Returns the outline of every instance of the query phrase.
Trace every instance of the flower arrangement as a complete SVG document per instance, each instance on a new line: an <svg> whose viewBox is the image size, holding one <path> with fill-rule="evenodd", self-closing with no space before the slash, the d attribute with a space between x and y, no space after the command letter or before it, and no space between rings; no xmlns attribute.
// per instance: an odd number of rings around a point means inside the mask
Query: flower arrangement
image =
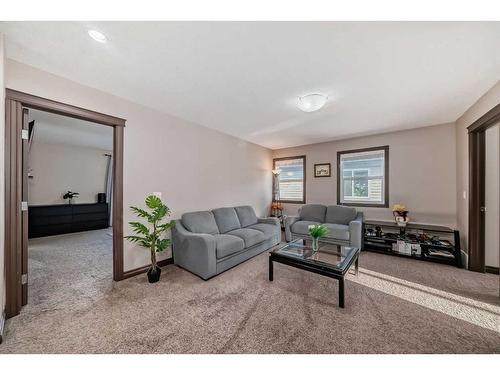
<svg viewBox="0 0 500 375"><path fill-rule="evenodd" d="M309 225L308 228L309 234L312 238L312 247L315 252L319 249L319 238L326 236L329 232L329 229L325 226L320 224L317 224L313 225Z"/></svg>
<svg viewBox="0 0 500 375"><path fill-rule="evenodd" d="M281 202L278 202L274 201L273 203L272 201L271 209L276 210L282 210L283 208L283 206Z"/></svg>
<svg viewBox="0 0 500 375"><path fill-rule="evenodd" d="M408 214L409 212L405 206L399 204L395 204L392 209L396 224L400 226L406 226L409 220Z"/></svg>

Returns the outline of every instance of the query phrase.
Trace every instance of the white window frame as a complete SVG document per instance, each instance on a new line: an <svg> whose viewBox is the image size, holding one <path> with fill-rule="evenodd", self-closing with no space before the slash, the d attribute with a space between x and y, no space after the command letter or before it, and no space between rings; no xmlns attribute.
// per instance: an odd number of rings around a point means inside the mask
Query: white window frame
<svg viewBox="0 0 500 375"><path fill-rule="evenodd" d="M367 177L363 176L362 178L365 179L369 179L369 169L365 168L357 168L353 169L347 169L353 172L351 178L351 191L354 192L355 187L355 183L356 177L354 176L354 172L357 171L367 171ZM369 193L369 186L368 189L368 195L365 197L359 197L354 195L346 196L342 194L343 197L351 198L354 201L359 198L369 198L370 194ZM342 169L342 180L343 182L345 178L343 174L344 171ZM342 184L342 191L344 188L344 184Z"/></svg>

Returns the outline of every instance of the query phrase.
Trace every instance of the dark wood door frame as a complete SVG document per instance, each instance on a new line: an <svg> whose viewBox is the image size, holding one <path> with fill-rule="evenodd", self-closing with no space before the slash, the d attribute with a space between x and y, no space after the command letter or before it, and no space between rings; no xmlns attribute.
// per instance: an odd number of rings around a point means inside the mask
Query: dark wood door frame
<svg viewBox="0 0 500 375"><path fill-rule="evenodd" d="M123 149L125 120L120 118L104 114L6 88L5 154L5 245L6 319L19 314L22 304L22 275L23 267L21 254L22 248L23 224L21 207L23 179L22 152L22 139L23 109L31 108L92 122L113 127L114 162L113 169L113 280L118 281L124 279L123 258Z"/></svg>
<svg viewBox="0 0 500 375"><path fill-rule="evenodd" d="M481 208L485 203L485 132L489 127L493 126L500 121L500 103L468 127L469 139L469 205L468 252L469 260L468 265L468 269L472 271L485 272L485 218L484 213Z"/></svg>

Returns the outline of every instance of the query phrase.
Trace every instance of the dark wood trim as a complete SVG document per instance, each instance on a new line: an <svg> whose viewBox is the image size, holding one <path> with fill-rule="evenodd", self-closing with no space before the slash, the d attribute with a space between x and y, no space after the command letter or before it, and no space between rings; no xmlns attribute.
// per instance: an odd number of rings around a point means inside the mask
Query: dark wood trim
<svg viewBox="0 0 500 375"><path fill-rule="evenodd" d="M21 211L21 274L28 274L28 211ZM22 183L21 194L21 200L28 202L28 140L21 139L21 171L20 169ZM28 131L28 126L29 114L27 108L22 108L22 116L21 129ZM22 303L21 301L22 307L28 303L28 284L24 283L21 287Z"/></svg>
<svg viewBox="0 0 500 375"><path fill-rule="evenodd" d="M21 255L21 174L21 141L22 105L17 101L6 99L5 112L6 112L5 133L5 237L4 247L6 298L5 309L6 319L19 314L22 304L21 270L22 272Z"/></svg>
<svg viewBox="0 0 500 375"><path fill-rule="evenodd" d="M21 133L23 108L31 108L114 127L114 151L113 198L113 277L115 281L124 279L123 264L123 149L125 120L93 111L9 89L6 89L5 128L5 257L6 301L5 313L7 319L20 313L23 300L21 277L23 269L22 256L22 244L23 233L21 208L23 179L22 152L22 140Z"/></svg>
<svg viewBox="0 0 500 375"><path fill-rule="evenodd" d="M125 126L126 120L116 117L85 109L80 107L75 106L40 97L11 89L6 89L6 98L12 100L19 102L26 107L45 111L66 116L110 126Z"/></svg>
<svg viewBox="0 0 500 375"><path fill-rule="evenodd" d="M480 207L484 206L485 198L485 135L484 131L474 131L469 134L469 210L468 214L469 218L469 237L468 250L469 256L468 269L472 271L484 272L485 252L484 248L485 236L484 226L485 222L484 212L481 211Z"/></svg>
<svg viewBox="0 0 500 375"><path fill-rule="evenodd" d="M485 214L481 209L485 204L485 144L485 131L500 121L500 104L498 104L469 126L467 127L469 134L469 207L468 217L469 221L468 230L468 269L472 271L482 272L486 272L485 259Z"/></svg>
<svg viewBox="0 0 500 375"><path fill-rule="evenodd" d="M273 159L273 170L276 169L276 161L288 160L297 159L303 159L303 198L301 201L285 200L280 200L279 202L283 203L304 204L306 203L306 190L307 174L306 155L301 155L297 156L283 157ZM274 191L274 178L273 180L273 193Z"/></svg>
<svg viewBox="0 0 500 375"><path fill-rule="evenodd" d="M337 152L337 204L339 205L357 207L372 207L385 208L389 207L389 161L390 163L389 154L389 144L384 146L379 146L359 149L340 151ZM342 203L340 195L341 173L341 165L340 167L341 156L345 154L374 151L378 151L379 150L384 150L384 204L358 203Z"/></svg>
<svg viewBox="0 0 500 375"><path fill-rule="evenodd" d="M388 208L389 206L389 204L378 204L360 203L341 203L338 201L337 200L337 204L342 206L355 207L364 207L383 208Z"/></svg>
<svg viewBox="0 0 500 375"><path fill-rule="evenodd" d="M317 178L327 177L331 177L331 163L315 163L313 169L314 177ZM328 175L324 175L318 176L316 174L316 166L322 166L324 165L328 165L329 167L329 173Z"/></svg>
<svg viewBox="0 0 500 375"><path fill-rule="evenodd" d="M500 270L499 267L485 266L485 271L486 273L497 274L497 275L500 274Z"/></svg>
<svg viewBox="0 0 500 375"><path fill-rule="evenodd" d="M136 276L143 273L147 272L149 270L148 269L152 266L149 265L145 266L126 271L123 274L123 278L121 279L125 279ZM157 263L159 267L163 267L173 263L173 257L172 257L165 259L157 262Z"/></svg>
<svg viewBox="0 0 500 375"><path fill-rule="evenodd" d="M123 242L123 158L124 128L120 126L114 126L113 155L113 174L114 178L113 185L113 203L112 210L113 232L113 280L118 281L124 279ZM121 183L115 183L115 181L119 181Z"/></svg>
<svg viewBox="0 0 500 375"><path fill-rule="evenodd" d="M477 120L467 127L469 133L474 132L484 131L491 126L495 125L500 119L500 104L498 104L485 114Z"/></svg>

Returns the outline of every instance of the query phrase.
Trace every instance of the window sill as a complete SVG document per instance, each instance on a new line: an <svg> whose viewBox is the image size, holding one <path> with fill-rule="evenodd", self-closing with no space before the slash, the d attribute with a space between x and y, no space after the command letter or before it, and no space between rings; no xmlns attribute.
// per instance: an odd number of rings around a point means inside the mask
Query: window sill
<svg viewBox="0 0 500 375"><path fill-rule="evenodd" d="M276 202L280 203L297 204L305 204L305 201L296 201L284 200L280 200Z"/></svg>
<svg viewBox="0 0 500 375"><path fill-rule="evenodd" d="M337 202L337 204L343 206L360 207L364 207L383 208L388 208L389 206L389 204L377 204L360 202L352 203L345 203Z"/></svg>

